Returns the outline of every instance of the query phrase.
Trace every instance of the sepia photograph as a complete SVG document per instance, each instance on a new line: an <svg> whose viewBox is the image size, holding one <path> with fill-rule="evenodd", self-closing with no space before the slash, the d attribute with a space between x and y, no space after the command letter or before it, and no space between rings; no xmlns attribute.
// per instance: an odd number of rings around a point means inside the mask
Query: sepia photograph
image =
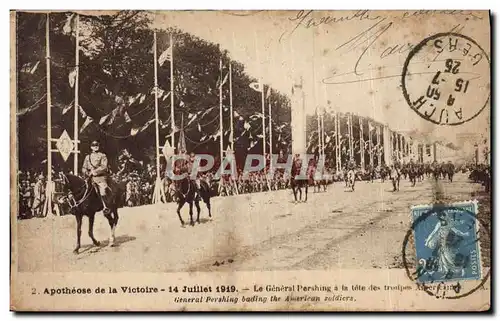
<svg viewBox="0 0 500 321"><path fill-rule="evenodd" d="M14 11L10 11L11 277L10 310L19 311L485 311L490 309L491 227L491 12L455 10L343 11L284 10L206 11Z"/></svg>

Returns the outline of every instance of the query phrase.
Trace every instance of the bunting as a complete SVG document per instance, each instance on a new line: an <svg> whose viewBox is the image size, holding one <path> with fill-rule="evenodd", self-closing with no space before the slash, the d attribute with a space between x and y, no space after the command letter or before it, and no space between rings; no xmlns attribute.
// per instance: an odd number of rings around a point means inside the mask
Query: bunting
<svg viewBox="0 0 500 321"><path fill-rule="evenodd" d="M87 116L84 123L80 129L80 133L82 133L85 128L89 125L90 125L90 123L94 120L89 116Z"/></svg>
<svg viewBox="0 0 500 321"><path fill-rule="evenodd" d="M73 107L74 103L75 102L71 102L70 104L63 108L62 113L62 115L64 115Z"/></svg>
<svg viewBox="0 0 500 321"><path fill-rule="evenodd" d="M155 122L155 119L152 119L148 121L141 127L139 128L132 128L130 134L132 136L134 136L138 134L138 133L143 131L147 129L151 124Z"/></svg>
<svg viewBox="0 0 500 321"><path fill-rule="evenodd" d="M185 137L184 130L182 129L181 128L180 132L178 144L177 151L178 149L179 153L183 154L187 152L186 142Z"/></svg>
<svg viewBox="0 0 500 321"><path fill-rule="evenodd" d="M71 34L73 32L74 28L75 20L76 16L73 12L71 15L67 17L67 19L63 27L63 33L67 34Z"/></svg>
<svg viewBox="0 0 500 321"><path fill-rule="evenodd" d="M76 80L77 70L75 67L69 74L68 77L69 84L71 88L73 88Z"/></svg>
<svg viewBox="0 0 500 321"><path fill-rule="evenodd" d="M34 74L34 73L37 69L40 63L40 61L37 61L32 67L32 63L27 63L22 66L21 71L21 72L25 73Z"/></svg>
<svg viewBox="0 0 500 321"><path fill-rule="evenodd" d="M80 114L81 114L83 118L86 118L87 116L86 112L85 112L81 106L77 106L79 107Z"/></svg>
<svg viewBox="0 0 500 321"><path fill-rule="evenodd" d="M99 125L101 125L106 121L110 114L106 114L106 115L101 117L99 121Z"/></svg>

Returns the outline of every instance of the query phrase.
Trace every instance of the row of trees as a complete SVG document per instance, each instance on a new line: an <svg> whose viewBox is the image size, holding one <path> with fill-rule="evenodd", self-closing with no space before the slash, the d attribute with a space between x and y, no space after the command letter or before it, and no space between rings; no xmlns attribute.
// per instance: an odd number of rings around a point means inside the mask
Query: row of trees
<svg viewBox="0 0 500 321"><path fill-rule="evenodd" d="M114 15L100 16L80 16L81 36L80 47L79 82L80 128L88 116L93 120L80 134L81 150L86 151L92 140L99 139L112 160L121 149L126 148L135 155L144 155L143 160L147 162L155 158L154 126L143 126L154 117L153 31L150 27L150 18L146 12L123 11ZM218 155L219 105L219 58L223 60L223 75L227 75L229 63L232 63L232 83L235 131L234 137L236 154L241 155L262 150L261 128L261 95L249 86L255 79L246 74L243 64L231 60L228 52L217 45L176 29L158 30L158 55L170 46L169 39L172 33L174 41L174 102L176 126L184 128L188 151ZM19 159L21 167L42 163L46 156L46 93L45 26L47 14L17 13L17 70ZM73 112L63 112L71 108L74 100L74 91L69 80L75 67L75 34L71 27L71 13L49 14L50 24L52 110L53 137L57 138L66 129L72 137L73 127ZM283 94L271 89L267 101L272 104L274 144L274 150L288 150L290 139L290 99ZM170 124L170 98L165 100L170 90L170 64L164 64L158 68L158 85L163 94L159 101L160 131L162 145L171 133ZM225 148L229 144L229 89L227 81L223 87L224 111L223 115ZM62 159L54 156L54 162L64 167Z"/></svg>

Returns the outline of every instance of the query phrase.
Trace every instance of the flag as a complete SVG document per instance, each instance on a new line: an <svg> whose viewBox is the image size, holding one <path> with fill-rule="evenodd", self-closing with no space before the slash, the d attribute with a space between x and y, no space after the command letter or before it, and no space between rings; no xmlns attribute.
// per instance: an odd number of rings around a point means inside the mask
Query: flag
<svg viewBox="0 0 500 321"><path fill-rule="evenodd" d="M101 117L99 121L99 125L101 125L106 121L110 114L106 114L105 116Z"/></svg>
<svg viewBox="0 0 500 321"><path fill-rule="evenodd" d="M116 108L112 110L110 114L107 115L110 115L109 120L107 124L110 125L113 123L116 118L116 117L118 113L119 107L116 107Z"/></svg>
<svg viewBox="0 0 500 321"><path fill-rule="evenodd" d="M74 69L69 73L68 77L69 83L71 88L73 88L76 80L77 70L76 68Z"/></svg>
<svg viewBox="0 0 500 321"><path fill-rule="evenodd" d="M256 141L252 141L250 144L250 146L246 149L248 150L252 149L257 143Z"/></svg>
<svg viewBox="0 0 500 321"><path fill-rule="evenodd" d="M82 117L86 118L87 116L86 112L85 112L81 106L79 106L79 110L82 116Z"/></svg>
<svg viewBox="0 0 500 321"><path fill-rule="evenodd" d="M262 90L262 84L260 83L254 82L249 85L250 87L251 88L255 90L255 91L262 92L263 88Z"/></svg>
<svg viewBox="0 0 500 321"><path fill-rule="evenodd" d="M172 59L172 46L171 46L165 50L160 56L158 60L159 65L162 66L166 60L171 61Z"/></svg>
<svg viewBox="0 0 500 321"><path fill-rule="evenodd" d="M197 119L198 115L199 114L193 114L189 113L188 118L189 120L190 118L190 120L186 126L187 126L187 127Z"/></svg>
<svg viewBox="0 0 500 321"><path fill-rule="evenodd" d="M76 15L73 12L67 19L63 27L63 31L65 34L69 34L72 33L74 27L74 23Z"/></svg>
<svg viewBox="0 0 500 321"><path fill-rule="evenodd" d="M144 101L146 97L144 94L141 94L139 103L142 104Z"/></svg>
<svg viewBox="0 0 500 321"><path fill-rule="evenodd" d="M185 138L184 131L183 128L180 132L178 144L177 151L178 149L179 153L186 153L187 151L186 143Z"/></svg>
<svg viewBox="0 0 500 321"><path fill-rule="evenodd" d="M220 79L219 78L218 84L217 88L218 87L222 86L227 82L229 74L226 74L223 80L222 79L222 83L220 83Z"/></svg>
<svg viewBox="0 0 500 321"><path fill-rule="evenodd" d="M80 133L84 132L82 131L94 120L90 117L86 117L85 121L81 128L80 129Z"/></svg>
<svg viewBox="0 0 500 321"><path fill-rule="evenodd" d="M149 127L149 125L155 121L155 119L152 119L148 121L140 128L132 128L131 131L130 135L133 136L137 135L136 134L145 130Z"/></svg>
<svg viewBox="0 0 500 321"><path fill-rule="evenodd" d="M375 129L372 124L371 122L368 123L369 127L369 130L370 132Z"/></svg>
<svg viewBox="0 0 500 321"><path fill-rule="evenodd" d="M157 88L158 96L158 98L160 98L164 95L165 91L163 89L159 88ZM155 88L152 88L151 93L151 95L155 95L156 91Z"/></svg>
<svg viewBox="0 0 500 321"><path fill-rule="evenodd" d="M123 113L125 120L126 123L130 123L132 121L127 111L126 111Z"/></svg>
<svg viewBox="0 0 500 321"><path fill-rule="evenodd" d="M132 128L130 134L131 136L135 136L139 131L139 128Z"/></svg>
<svg viewBox="0 0 500 321"><path fill-rule="evenodd" d="M329 143L331 139L329 135L327 135L325 141L326 145L327 144Z"/></svg>
<svg viewBox="0 0 500 321"><path fill-rule="evenodd" d="M39 65L40 61L37 61L34 65L30 62L25 64L21 67L21 72L26 73L28 73L33 74L37 69Z"/></svg>
<svg viewBox="0 0 500 321"><path fill-rule="evenodd" d="M34 74L34 73L38 67L40 62L41 61L37 61L37 62L29 72L30 74Z"/></svg>
<svg viewBox="0 0 500 321"><path fill-rule="evenodd" d="M74 103L73 102L71 103L67 106L63 108L62 113L62 115L66 114L73 106Z"/></svg>
<svg viewBox="0 0 500 321"><path fill-rule="evenodd" d="M271 88L269 85L268 88L266 95L266 99L268 99L270 97L271 93Z"/></svg>
<svg viewBox="0 0 500 321"><path fill-rule="evenodd" d="M205 111L201 116L201 118L202 118L212 110L216 107L215 106L213 107L212 107L206 110Z"/></svg>

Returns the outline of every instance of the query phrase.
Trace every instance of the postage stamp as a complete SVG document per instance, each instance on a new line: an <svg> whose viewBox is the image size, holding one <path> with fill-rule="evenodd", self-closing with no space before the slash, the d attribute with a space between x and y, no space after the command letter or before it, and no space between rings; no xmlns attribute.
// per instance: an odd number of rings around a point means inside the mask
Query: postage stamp
<svg viewBox="0 0 500 321"><path fill-rule="evenodd" d="M448 282L460 280L479 280L481 276L481 268L479 234L476 217L478 207L475 201L445 205L426 205L413 207L411 213L413 221L422 220L414 228L417 269L417 283L442 282Z"/></svg>

